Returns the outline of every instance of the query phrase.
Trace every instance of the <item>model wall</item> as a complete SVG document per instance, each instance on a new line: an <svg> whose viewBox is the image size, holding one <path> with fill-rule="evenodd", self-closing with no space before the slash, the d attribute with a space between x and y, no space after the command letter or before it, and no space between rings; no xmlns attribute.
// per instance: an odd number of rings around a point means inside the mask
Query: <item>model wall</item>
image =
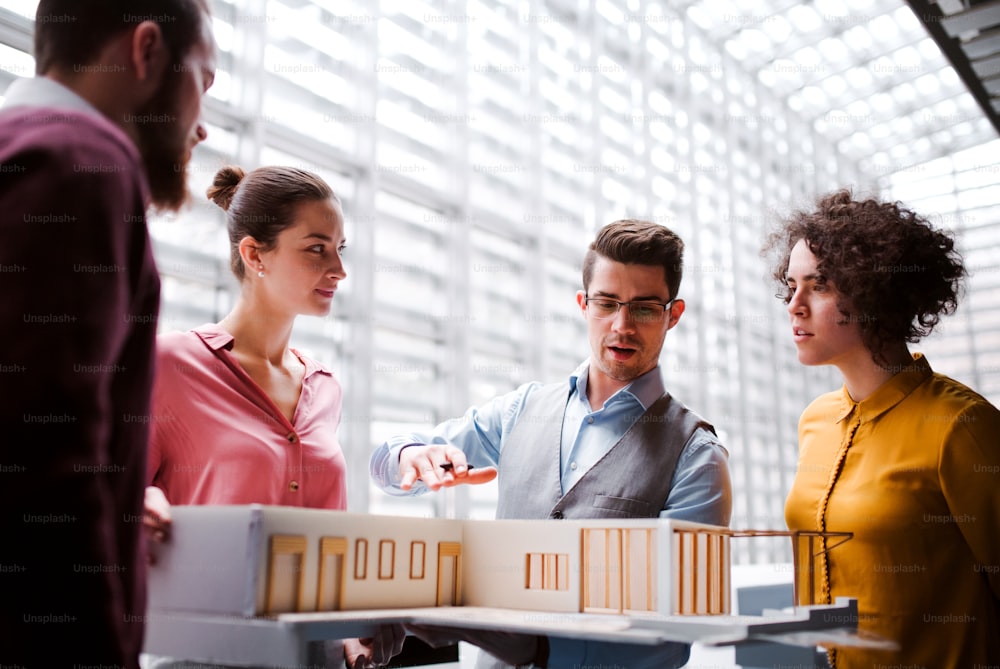
<svg viewBox="0 0 1000 669"><path fill-rule="evenodd" d="M152 610L177 610L247 616L255 613L254 582L256 575L255 561L250 559L256 543L251 536L253 528L253 510L248 506L192 507L176 506L172 508L173 525L170 542L151 547L156 562L148 568L148 607Z"/></svg>
<svg viewBox="0 0 1000 669"><path fill-rule="evenodd" d="M465 523L464 535L465 571L463 587L465 605L548 611L562 611L575 612L580 610L580 526L572 521L471 521ZM534 584L540 587L528 588L528 554L543 556L564 556L568 574L556 574L549 568L554 587L542 589L541 578ZM540 569L546 569L545 558L534 558Z"/></svg>

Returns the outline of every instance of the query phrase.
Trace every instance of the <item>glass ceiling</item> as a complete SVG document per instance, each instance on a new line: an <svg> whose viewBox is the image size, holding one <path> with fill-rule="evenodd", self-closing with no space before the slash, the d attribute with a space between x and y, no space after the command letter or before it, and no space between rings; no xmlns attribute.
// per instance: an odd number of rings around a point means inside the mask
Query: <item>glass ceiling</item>
<svg viewBox="0 0 1000 669"><path fill-rule="evenodd" d="M835 142L841 154L858 164L863 172L881 177L997 138L996 132L943 54L904 0L817 0L806 5L799 0L698 0L685 3L688 18L704 33L707 40L724 45L725 51L780 99L786 99L790 107L812 122L816 132Z"/></svg>
<svg viewBox="0 0 1000 669"><path fill-rule="evenodd" d="M670 0L665 9L648 2L644 19L659 20L682 9L708 42L721 43L732 59L803 116L812 120L816 132L836 142L843 156L857 163L863 172L881 177L997 138L996 131L905 0L766 0ZM30 18L36 6L35 0L0 0L0 5ZM623 4L631 9L639 4L633 0L626 2L597 2L597 10L604 8L621 19Z"/></svg>

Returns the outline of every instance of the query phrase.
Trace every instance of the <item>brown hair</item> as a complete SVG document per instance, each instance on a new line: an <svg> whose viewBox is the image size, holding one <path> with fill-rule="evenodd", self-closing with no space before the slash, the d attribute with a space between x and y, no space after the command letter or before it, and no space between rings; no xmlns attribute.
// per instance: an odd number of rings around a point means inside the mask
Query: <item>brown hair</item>
<svg viewBox="0 0 1000 669"><path fill-rule="evenodd" d="M72 69L93 62L103 47L113 38L147 20L159 24L175 66L183 59L201 36L203 18L210 13L206 0L41 0L36 11L34 50L37 74L44 74L54 68Z"/></svg>
<svg viewBox="0 0 1000 669"><path fill-rule="evenodd" d="M646 221L631 219L622 219L604 226L598 233L585 256L582 270L584 291L587 292L593 273L593 268L598 256L621 263L664 267L666 282L672 300L677 297L682 277L684 244L680 237L664 226Z"/></svg>
<svg viewBox="0 0 1000 669"><path fill-rule="evenodd" d="M881 353L887 345L897 342L915 342L931 333L943 314L953 313L957 307L958 297L966 271L951 236L935 228L926 220L897 202L887 203L872 199L854 200L850 191L843 189L821 198L815 211L797 211L768 240L763 253L770 254L776 251L779 256L773 266L773 278L785 286L791 250L799 240L804 240L817 259L817 270L842 296L839 308L844 317L858 322L863 340L876 362L885 362ZM788 303L791 297L787 290L780 296Z"/></svg>
<svg viewBox="0 0 1000 669"><path fill-rule="evenodd" d="M261 250L273 249L280 232L293 224L298 206L305 202L333 199L340 201L323 179L313 173L291 167L271 166L258 168L248 173L236 166L225 166L218 171L206 193L209 199L226 211L231 254L231 269L240 281L245 277L245 267L239 251L239 244L244 237L251 236L261 244Z"/></svg>

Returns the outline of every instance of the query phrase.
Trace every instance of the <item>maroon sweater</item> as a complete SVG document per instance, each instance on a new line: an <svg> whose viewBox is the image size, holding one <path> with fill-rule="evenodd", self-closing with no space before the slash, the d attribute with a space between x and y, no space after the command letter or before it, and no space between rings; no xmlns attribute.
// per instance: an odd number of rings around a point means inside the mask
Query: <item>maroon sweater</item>
<svg viewBox="0 0 1000 669"><path fill-rule="evenodd" d="M141 519L159 284L144 217L148 188L139 154L127 135L103 117L52 108L20 107L0 111L0 473L0 512L3 518L0 557L0 664L51 669L83 664L136 668L142 639L145 599L145 550Z"/></svg>

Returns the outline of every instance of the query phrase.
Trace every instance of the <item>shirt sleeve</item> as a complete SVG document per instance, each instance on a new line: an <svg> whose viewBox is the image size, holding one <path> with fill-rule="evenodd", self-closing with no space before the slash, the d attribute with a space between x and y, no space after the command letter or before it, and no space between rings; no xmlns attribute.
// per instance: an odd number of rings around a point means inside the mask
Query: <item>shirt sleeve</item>
<svg viewBox="0 0 1000 669"><path fill-rule="evenodd" d="M939 474L943 492L952 516L971 521L956 523L991 589L994 597L1000 599L1000 533L1000 450L997 439L1000 434L1000 411L990 405L976 405L973 409L954 415L954 427L940 454Z"/></svg>
<svg viewBox="0 0 1000 669"><path fill-rule="evenodd" d="M699 428L691 437L681 454L674 473L670 490L660 517L696 522L729 527L732 509L732 486L728 463L728 454L715 435L707 429Z"/></svg>
<svg viewBox="0 0 1000 669"><path fill-rule="evenodd" d="M498 463L503 439L509 434L524 408L526 399L531 392L540 387L539 383L528 383L509 393L499 396L480 406L469 408L463 416L444 422L427 432L416 432L392 437L375 450L370 459L370 475L375 484L388 494L399 496L411 496L425 493L428 489L420 480L408 491L400 490L399 454L404 447L418 445L451 444L464 452L470 465L477 467L494 466Z"/></svg>
<svg viewBox="0 0 1000 669"><path fill-rule="evenodd" d="M141 495L147 431L143 426L148 405L149 352L158 291L154 275L141 264L145 247L141 196L130 157L98 142L85 143L91 128L80 123L80 145L62 146L55 140L9 158L9 163L23 168L14 179L5 174L0 225L0 264L19 268L0 277L0 321L5 324L0 338L6 362L24 370L6 389L0 421L6 428L0 458L17 466L18 476L6 476L0 497L6 518L1 563L30 565L5 587L5 596L29 613L43 601L74 621L61 633L63 648L84 644L92 656L123 665L134 626L123 618L141 598L132 595L142 576L136 518L141 517ZM18 608L0 606L0 628L16 620L20 648L36 647L41 665L59 651L37 640L52 632L7 616ZM76 571L82 565L116 567L100 574ZM20 522L29 515L54 522ZM66 133L54 125L53 136L62 139ZM17 664L17 645L7 657ZM94 149L87 156L79 146Z"/></svg>
<svg viewBox="0 0 1000 669"><path fill-rule="evenodd" d="M146 471L146 486L154 485L163 486L157 480L164 457L164 445L170 443L167 433L170 426L166 421L159 418L170 415L172 418L172 411L166 398L170 394L164 390L165 382L163 378L171 372L164 363L164 358L158 354L157 363L157 370L151 400L150 417L151 415ZM156 346L161 347L159 338Z"/></svg>
<svg viewBox="0 0 1000 669"><path fill-rule="evenodd" d="M137 196L120 173L74 172L73 154L62 156L54 149L24 156L24 176L4 191L4 202L8 208L1 227L0 264L18 263L25 271L6 274L0 282L0 319L7 325L2 340L5 356L25 369L3 412L4 423L14 428L4 436L11 447L3 455L27 461L27 472L17 480L26 487L11 498L18 504L66 505L60 511L73 511L89 519L100 514L65 501L85 499L96 507L106 505L109 476L73 475L90 467L117 465L110 451L117 427L124 419L114 396L115 385L146 373L125 363L131 328L127 321L138 300L129 229L123 222L137 204ZM93 157L115 166L125 162L113 153ZM133 444L144 453L146 443Z"/></svg>
<svg viewBox="0 0 1000 669"><path fill-rule="evenodd" d="M5 192L6 213L2 226L1 263L16 265L24 270L4 274L1 284L0 316L5 324L4 355L27 370L20 378L16 394L5 409L17 415L18 439L8 434L10 444L38 443L40 433L49 431L53 438L41 440L47 447L91 465L102 463L115 416L110 394L115 376L133 372L119 365L129 330L124 323L134 298L128 267L128 238L121 223L134 199L121 177L73 172L71 159L39 150L25 159L24 177ZM37 449L39 470L51 470L54 464L51 451ZM51 421L21 421L21 413L51 416Z"/></svg>
<svg viewBox="0 0 1000 669"><path fill-rule="evenodd" d="M176 465L184 465L183 469L190 471L184 453L186 449L183 445L190 443L192 433L204 435L205 426L203 416L206 409L204 401L198 402L191 400L192 396L206 392L200 375L193 373L205 364L189 348L194 335L180 332L171 332L158 335L156 339L156 371L151 395L148 451L146 475L146 484L160 487L171 503L179 503L170 496L171 469ZM209 393L214 399L218 399L218 393L214 390Z"/></svg>

